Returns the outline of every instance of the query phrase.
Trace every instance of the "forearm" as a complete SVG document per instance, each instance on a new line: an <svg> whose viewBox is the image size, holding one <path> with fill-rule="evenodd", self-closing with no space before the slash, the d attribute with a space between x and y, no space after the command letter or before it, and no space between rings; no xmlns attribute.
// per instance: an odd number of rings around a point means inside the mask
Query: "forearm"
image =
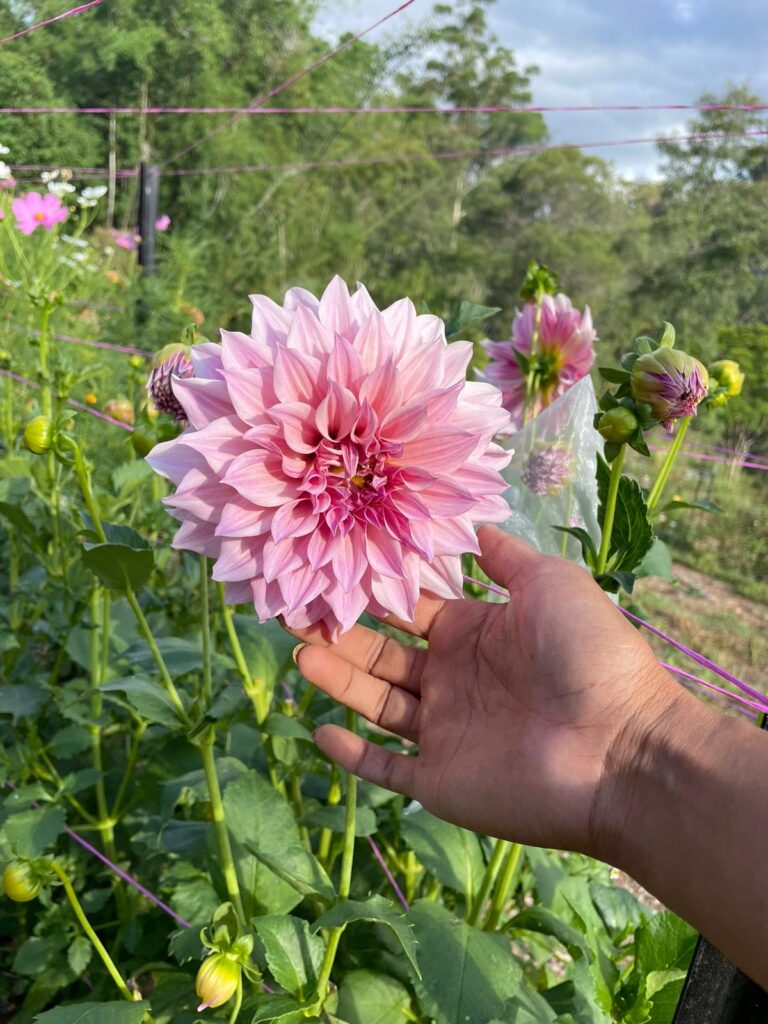
<svg viewBox="0 0 768 1024"><path fill-rule="evenodd" d="M764 987L768 988L768 892L765 881L765 855L768 836L768 735L754 727L711 710L690 695L678 692L666 707L651 712L646 729L636 722L619 741L626 749L612 754L614 773L602 797L608 825L601 830L605 853L666 905L704 934L723 954Z"/></svg>

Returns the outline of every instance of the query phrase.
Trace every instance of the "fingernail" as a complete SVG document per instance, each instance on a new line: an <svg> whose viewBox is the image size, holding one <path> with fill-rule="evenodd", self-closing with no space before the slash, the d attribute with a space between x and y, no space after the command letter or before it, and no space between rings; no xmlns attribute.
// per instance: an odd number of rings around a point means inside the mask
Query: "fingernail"
<svg viewBox="0 0 768 1024"><path fill-rule="evenodd" d="M308 646L306 643L302 642L295 646L292 652L292 658L295 664L298 668L298 655L302 649Z"/></svg>

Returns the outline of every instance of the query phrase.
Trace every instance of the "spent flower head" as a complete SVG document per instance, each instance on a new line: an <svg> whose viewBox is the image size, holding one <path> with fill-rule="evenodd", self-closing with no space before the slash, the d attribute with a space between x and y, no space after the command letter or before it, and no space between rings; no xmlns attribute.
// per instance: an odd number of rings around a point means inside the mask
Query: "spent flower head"
<svg viewBox="0 0 768 1024"><path fill-rule="evenodd" d="M510 412L515 429L521 427L525 416L527 375L525 364L531 360L531 370L535 372L538 387L533 412L537 414L589 373L595 358L593 345L596 335L588 306L581 312L574 308L569 298L562 293L555 296L545 294L541 300L536 347L532 349L537 320L537 304L529 303L515 314L511 340L503 342L485 342L484 347L491 360L480 377L502 390L504 407Z"/></svg>
<svg viewBox="0 0 768 1024"><path fill-rule="evenodd" d="M443 322L434 315L418 315L412 302L405 298L380 312L362 284L352 296L342 280L334 277L320 299L299 288L289 290L282 306L261 295L253 296L252 334L221 331L221 344L204 343L191 347L194 377L173 380L173 390L191 426L176 439L156 446L147 461L176 485L176 492L165 501L182 524L173 545L214 557L213 579L226 582L228 602L252 601L262 621L280 615L295 629L322 622L333 637L350 628L363 612L412 619L421 587L443 597L461 596L461 553L478 551L474 524L506 520L509 510L501 495L507 487L499 471L511 457L491 440L509 424L496 387L464 379L473 348L469 342L446 343Z"/></svg>
<svg viewBox="0 0 768 1024"><path fill-rule="evenodd" d="M66 219L68 215L68 208L60 202L59 197L49 193L42 195L36 190L21 197L17 197L13 202L12 209L18 229L25 235L30 235L39 227L49 230Z"/></svg>
<svg viewBox="0 0 768 1024"><path fill-rule="evenodd" d="M631 372L631 392L636 401L649 405L655 418L663 423L667 429L672 429L676 420L696 414L699 405L707 396L709 379L707 369L697 359L678 349L665 347L640 356L633 364Z"/></svg>
<svg viewBox="0 0 768 1024"><path fill-rule="evenodd" d="M738 396L741 392L745 379L745 375L738 362L728 359L722 359L711 364L708 369L711 385L717 388L723 388L726 398Z"/></svg>
<svg viewBox="0 0 768 1024"><path fill-rule="evenodd" d="M573 478L573 461L569 448L563 442L555 442L532 453L525 462L521 475L522 482L534 494L539 497L553 496L560 492Z"/></svg>

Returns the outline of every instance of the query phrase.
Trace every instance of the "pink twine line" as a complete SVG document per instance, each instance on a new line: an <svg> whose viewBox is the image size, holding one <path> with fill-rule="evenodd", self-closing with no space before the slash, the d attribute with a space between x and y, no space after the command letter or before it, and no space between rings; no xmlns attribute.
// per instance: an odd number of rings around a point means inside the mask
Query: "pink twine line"
<svg viewBox="0 0 768 1024"><path fill-rule="evenodd" d="M63 400L71 406L79 410L84 411L98 418L103 421L119 427L129 432L133 432L134 427L74 399L67 398ZM0 368L0 375L34 389L38 389L40 385L36 382L7 370ZM52 392L56 397L60 397L56 392Z"/></svg>
<svg viewBox="0 0 768 1024"><path fill-rule="evenodd" d="M410 6L415 0L406 0L404 2L378 20L337 47L329 51L307 67L255 99L249 106L253 108L261 107L264 102L288 88L327 62L347 49L366 35L384 23ZM164 166L187 154L237 121L240 114L236 116L183 149L166 161Z"/></svg>
<svg viewBox="0 0 768 1024"><path fill-rule="evenodd" d="M748 706L759 712L768 713L768 696L757 691L710 660L699 654L622 607L618 609L628 618L647 629L666 642L691 658L697 663L725 679L753 699L749 700L708 683L689 673L684 673L686 677L724 694L734 701ZM508 592L490 583L486 583L464 574L463 579L508 599ZM660 663L669 668L664 662Z"/></svg>
<svg viewBox="0 0 768 1024"><path fill-rule="evenodd" d="M134 107L0 107L0 114L18 115L25 114L146 115L216 115L235 114L241 116L331 115L430 114L443 115L473 113L511 113L515 114L583 112L679 111L686 110L709 111L768 111L768 104L756 104L651 104L565 105L475 105L440 107L411 106L369 107L345 107L339 106L317 107L264 107L260 106L184 107Z"/></svg>
<svg viewBox="0 0 768 1024"><path fill-rule="evenodd" d="M736 453L730 458L720 455L715 455L682 449L680 454L690 458L726 464L736 464L741 468L746 468L762 470L768 470L768 464L758 462L746 461L744 456ZM649 445L649 449L653 451L665 453L670 450L662 446L653 445Z"/></svg>
<svg viewBox="0 0 768 1024"><path fill-rule="evenodd" d="M150 351L112 343L104 342L67 335L59 333L52 333L51 337L58 340L106 350L115 351L125 354L132 355L140 355L147 358L155 354ZM36 336L40 336L40 331L36 329L28 328L28 333Z"/></svg>
<svg viewBox="0 0 768 1024"><path fill-rule="evenodd" d="M89 9L101 4L104 0L89 0L91 1L64 12L58 15L22 30L0 40L0 45L4 44L33 32L40 28L45 27L68 17L80 14Z"/></svg>
<svg viewBox="0 0 768 1024"><path fill-rule="evenodd" d="M374 855L396 894L400 902L406 911L410 910L410 906L390 869L385 860L378 846L370 835L367 839Z"/></svg>
<svg viewBox="0 0 768 1024"><path fill-rule="evenodd" d="M676 143L691 141L723 141L734 138L768 136L768 128L730 133L697 133L685 135L642 137L625 139L583 142L570 142L480 150L443 151L430 153L397 155L366 158L343 158L325 161L312 161L218 167L186 168L166 170L162 172L164 176L189 176L217 174L264 173L280 171L298 171L316 169L417 163L439 160L509 157L531 155L554 151L617 147L625 145ZM108 168L77 167L69 169L76 175L92 175L104 177L109 174ZM49 165L11 165L14 171L39 171ZM136 177L138 173L135 169L121 169L116 172L117 177L126 178Z"/></svg>
<svg viewBox="0 0 768 1024"><path fill-rule="evenodd" d="M753 712L764 712L768 709L739 696L735 695L726 689L722 688L678 667L660 660L659 664L671 673L678 676L687 681L693 686L703 687L713 691L732 702L737 701L736 709L749 716L754 717Z"/></svg>
<svg viewBox="0 0 768 1024"><path fill-rule="evenodd" d="M699 441L698 443L701 447L728 455L733 459L740 459L748 458L753 461L758 461L768 465L768 456L748 451L742 451Z"/></svg>

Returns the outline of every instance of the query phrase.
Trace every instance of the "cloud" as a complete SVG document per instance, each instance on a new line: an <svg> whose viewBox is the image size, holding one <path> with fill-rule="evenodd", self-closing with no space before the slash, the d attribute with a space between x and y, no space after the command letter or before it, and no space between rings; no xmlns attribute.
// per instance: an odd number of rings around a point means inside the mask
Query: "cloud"
<svg viewBox="0 0 768 1024"><path fill-rule="evenodd" d="M617 3L613 0L539 0L533 5L501 0L488 8L489 22L502 43L514 50L521 68L535 63L541 70L531 83L535 102L546 105L694 103L705 91L721 96L731 83L745 85L768 101L768 19L764 0L646 0L643 4ZM587 142L672 134L683 129L689 115L679 111L547 114L552 141ZM345 4L321 10L317 24L336 36L340 26L357 31L391 9L387 0L350 0ZM632 179L660 176L660 158L654 146L638 144L593 151L613 161L618 170ZM430 0L417 0L406 13L410 17L427 18L431 9ZM377 32L407 32L408 21L400 14Z"/></svg>

